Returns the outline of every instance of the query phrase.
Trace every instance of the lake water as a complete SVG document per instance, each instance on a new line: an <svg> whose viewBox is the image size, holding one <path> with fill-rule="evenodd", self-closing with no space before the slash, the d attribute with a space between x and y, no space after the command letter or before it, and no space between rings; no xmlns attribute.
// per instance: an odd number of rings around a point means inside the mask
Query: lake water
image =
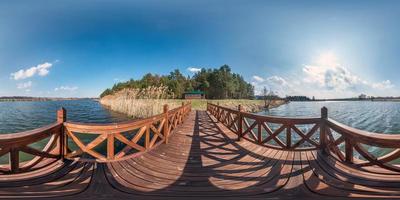
<svg viewBox="0 0 400 200"><path fill-rule="evenodd" d="M374 132L392 134L400 133L400 102L382 102L360 101L329 101L325 102L291 102L285 105L259 113L263 115L283 116L290 117L321 117L321 108L325 106L328 108L328 113L329 117L337 121L358 129Z"/></svg>
<svg viewBox="0 0 400 200"><path fill-rule="evenodd" d="M69 121L91 123L104 123L119 122L129 120L129 118L122 114L113 112L105 108L97 101L87 99L87 100L50 101L38 102L0 102L0 133L14 133L38 128L52 123L56 121L56 111L62 107L64 107L67 111L67 117Z"/></svg>
<svg viewBox="0 0 400 200"><path fill-rule="evenodd" d="M391 134L396 133L400 133L400 102L376 102L364 101L360 102L354 101L344 101L342 102L292 102L270 110L258 113L258 114L267 115L293 117L320 117L320 109L324 106L328 107L329 117L344 124L360 129L375 132ZM76 122L99 123L104 123L119 122L129 120L125 115L111 111L103 107L99 102L92 100L72 100L70 101L23 102L0 102L0 133L11 133L34 129L52 123L56 121L56 111L61 107L66 107L68 120Z"/></svg>

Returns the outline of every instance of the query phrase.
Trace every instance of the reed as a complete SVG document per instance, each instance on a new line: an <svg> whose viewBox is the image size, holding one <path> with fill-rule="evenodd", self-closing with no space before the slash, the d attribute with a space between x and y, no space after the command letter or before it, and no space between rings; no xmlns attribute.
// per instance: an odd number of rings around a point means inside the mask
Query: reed
<svg viewBox="0 0 400 200"><path fill-rule="evenodd" d="M264 100L233 99L219 100L209 100L203 99L193 100L173 99L170 92L166 86L162 86L160 87L150 87L142 89L124 89L111 95L101 98L100 103L112 110L118 112L123 113L133 118L143 118L159 114L163 112L163 105L168 104L170 109L172 109L181 106L183 102L191 101L193 110L206 110L207 102L208 102L235 109L241 104L244 110L248 112L258 112L264 110ZM270 108L279 106L287 102L283 100L276 100L271 103Z"/></svg>
<svg viewBox="0 0 400 200"><path fill-rule="evenodd" d="M170 99L170 93L167 87L163 86L157 87L152 86L147 88L141 89L136 88L132 89L124 89L115 93L116 94L106 96L101 98L100 103L105 106L114 111L126 114L133 118L142 118L151 116L162 113L164 103L165 104L168 104L171 109L178 107L182 104L181 103Z"/></svg>

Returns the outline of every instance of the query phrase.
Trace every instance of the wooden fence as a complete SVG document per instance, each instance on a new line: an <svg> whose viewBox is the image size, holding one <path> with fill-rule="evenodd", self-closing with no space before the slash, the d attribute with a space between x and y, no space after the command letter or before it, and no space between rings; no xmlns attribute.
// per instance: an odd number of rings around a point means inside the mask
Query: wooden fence
<svg viewBox="0 0 400 200"><path fill-rule="evenodd" d="M105 124L101 125L66 122L66 111L62 109L58 111L57 122L41 128L26 132L0 135L0 157L8 156L8 163L0 165L0 174L10 174L32 171L48 166L61 159L65 159L100 162L109 162L127 159L138 155L153 148L162 143L168 143L168 138L172 130L176 128L185 118L191 110L191 104L185 104L178 108L170 110L165 105L164 113L149 118L121 123ZM245 112L240 107L236 110L208 103L207 108L208 112L232 131L237 134L239 140L244 139L270 148L288 151L300 151L321 150L328 155L332 156L339 161L356 166L361 169L370 170L369 166L378 166L383 169L400 172L400 136L366 132L347 126L328 118L328 111L325 107L321 109L321 118L293 118L262 116ZM21 160L21 154L25 156Z"/></svg>
<svg viewBox="0 0 400 200"><path fill-rule="evenodd" d="M191 110L191 104L189 103L168 111L168 105L164 105L164 113L146 119L134 120L129 122L108 124L86 124L70 122L66 122L66 110L62 108L57 113L57 122L53 124L37 129L20 133L4 134L0 134L0 157L8 156L8 164L0 164L0 174L11 174L31 171L39 169L49 165L61 159L65 159L102 162L109 162L126 159L138 155L143 152L149 150L162 143L167 143L170 134L185 118ZM24 154L25 160L22 160L20 154Z"/></svg>
<svg viewBox="0 0 400 200"><path fill-rule="evenodd" d="M209 103L207 105L207 111L238 136L238 140L244 139L270 148L283 150L296 151L322 150L325 153L336 158L338 161L353 165L362 169L367 169L371 166L378 166L383 169L400 172L400 135L393 134L393 135L386 134L372 133L356 129L342 124L332 119L328 118L328 108L321 108L321 117L317 118L292 118L265 116L244 112L239 105L237 110L228 108Z"/></svg>

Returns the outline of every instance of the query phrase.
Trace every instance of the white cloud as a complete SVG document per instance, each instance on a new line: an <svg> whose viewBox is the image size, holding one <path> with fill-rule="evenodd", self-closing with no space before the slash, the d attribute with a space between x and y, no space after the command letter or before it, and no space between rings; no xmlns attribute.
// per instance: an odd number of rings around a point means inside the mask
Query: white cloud
<svg viewBox="0 0 400 200"><path fill-rule="evenodd" d="M400 94L396 90L396 86L389 80L378 82L376 82L364 79L351 71L346 67L338 63L334 54L327 54L321 56L311 64L303 65L301 72L285 77L273 76L265 78L254 75L251 82L255 88L255 92L257 95L261 94L264 87L273 92L281 96L292 95L305 95L310 97L315 96L318 98L340 98L355 97L362 93L374 96L397 96Z"/></svg>
<svg viewBox="0 0 400 200"><path fill-rule="evenodd" d="M363 79L351 72L345 67L339 65L331 67L332 66L316 66L304 65L303 70L305 74L304 82L309 84L313 84L319 88L330 91L344 91L351 92L355 95L358 93L377 93L372 90L384 90L390 89L395 87L390 80L386 80L381 82L374 82L368 81ZM376 91L381 92L383 91Z"/></svg>
<svg viewBox="0 0 400 200"><path fill-rule="evenodd" d="M259 76L255 75L252 77L256 82L261 82L266 81L264 79Z"/></svg>
<svg viewBox="0 0 400 200"><path fill-rule="evenodd" d="M269 77L268 76L267 81L270 83L278 85L284 86L288 85L287 81L283 78L278 76L271 76L273 77Z"/></svg>
<svg viewBox="0 0 400 200"><path fill-rule="evenodd" d="M32 87L32 82L31 81L27 81L29 82L19 83L17 84L17 88L19 89L23 89L30 90L28 89Z"/></svg>
<svg viewBox="0 0 400 200"><path fill-rule="evenodd" d="M196 73L201 71L201 68L192 67L188 67L187 69L189 72Z"/></svg>
<svg viewBox="0 0 400 200"><path fill-rule="evenodd" d="M394 86L391 82L390 80L385 80L387 81L383 81L379 83L373 83L372 86L373 88L378 89L384 90L385 89L390 89L394 87Z"/></svg>
<svg viewBox="0 0 400 200"><path fill-rule="evenodd" d="M45 76L49 74L49 70L52 66L54 64L47 62L40 64L24 70L25 69L22 69L14 73L11 73L11 78L15 80L20 80L32 77L36 75L43 76Z"/></svg>
<svg viewBox="0 0 400 200"><path fill-rule="evenodd" d="M305 82L312 83L316 83L320 86L326 89L331 90L341 90L354 89L360 86L367 85L367 82L363 80L349 71L346 67L340 66L316 66L306 65L303 67L303 71L305 74Z"/></svg>
<svg viewBox="0 0 400 200"><path fill-rule="evenodd" d="M284 96L288 93L292 91L292 87L285 79L285 78L278 76L273 76L265 78L263 78L255 75L251 78L254 80L250 83L255 87L255 94L260 96L263 92L264 87L266 87L268 91L280 96Z"/></svg>
<svg viewBox="0 0 400 200"><path fill-rule="evenodd" d="M79 89L78 87L74 86L75 87L65 86L60 86L62 87L58 87L53 90L56 91L64 91L73 92Z"/></svg>

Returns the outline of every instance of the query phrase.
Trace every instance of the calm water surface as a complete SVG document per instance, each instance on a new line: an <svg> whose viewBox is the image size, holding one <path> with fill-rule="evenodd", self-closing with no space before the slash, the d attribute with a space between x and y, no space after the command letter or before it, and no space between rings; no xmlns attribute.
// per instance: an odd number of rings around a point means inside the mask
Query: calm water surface
<svg viewBox="0 0 400 200"><path fill-rule="evenodd" d="M321 109L325 105L328 109L329 117L337 121L356 128L373 132L392 134L400 134L400 102L378 102L364 101L360 102L352 101L347 101L337 102L331 101L333 102L294 102L266 111L258 113L264 115L282 116L291 117L320 117Z"/></svg>
<svg viewBox="0 0 400 200"><path fill-rule="evenodd" d="M12 133L35 129L47 125L56 121L56 111L62 107L64 107L67 111L67 117L69 121L91 123L104 123L119 122L129 120L129 118L122 114L116 113L109 110L100 105L97 101L91 100L71 100L67 101L57 101L35 102L0 102L0 133Z"/></svg>
<svg viewBox="0 0 400 200"><path fill-rule="evenodd" d="M56 121L56 111L61 107L65 107L67 111L68 120L76 122L99 123L104 123L119 122L129 120L125 115L113 112L100 105L97 101L91 100L73 100L71 101L24 102L0 102L0 133L11 133L34 129L51 123ZM320 110L324 105L329 109L329 117L347 125L360 129L375 132L391 134L400 133L400 102L344 102L293 102L267 111L261 112L258 114L267 115L293 117L320 117Z"/></svg>

